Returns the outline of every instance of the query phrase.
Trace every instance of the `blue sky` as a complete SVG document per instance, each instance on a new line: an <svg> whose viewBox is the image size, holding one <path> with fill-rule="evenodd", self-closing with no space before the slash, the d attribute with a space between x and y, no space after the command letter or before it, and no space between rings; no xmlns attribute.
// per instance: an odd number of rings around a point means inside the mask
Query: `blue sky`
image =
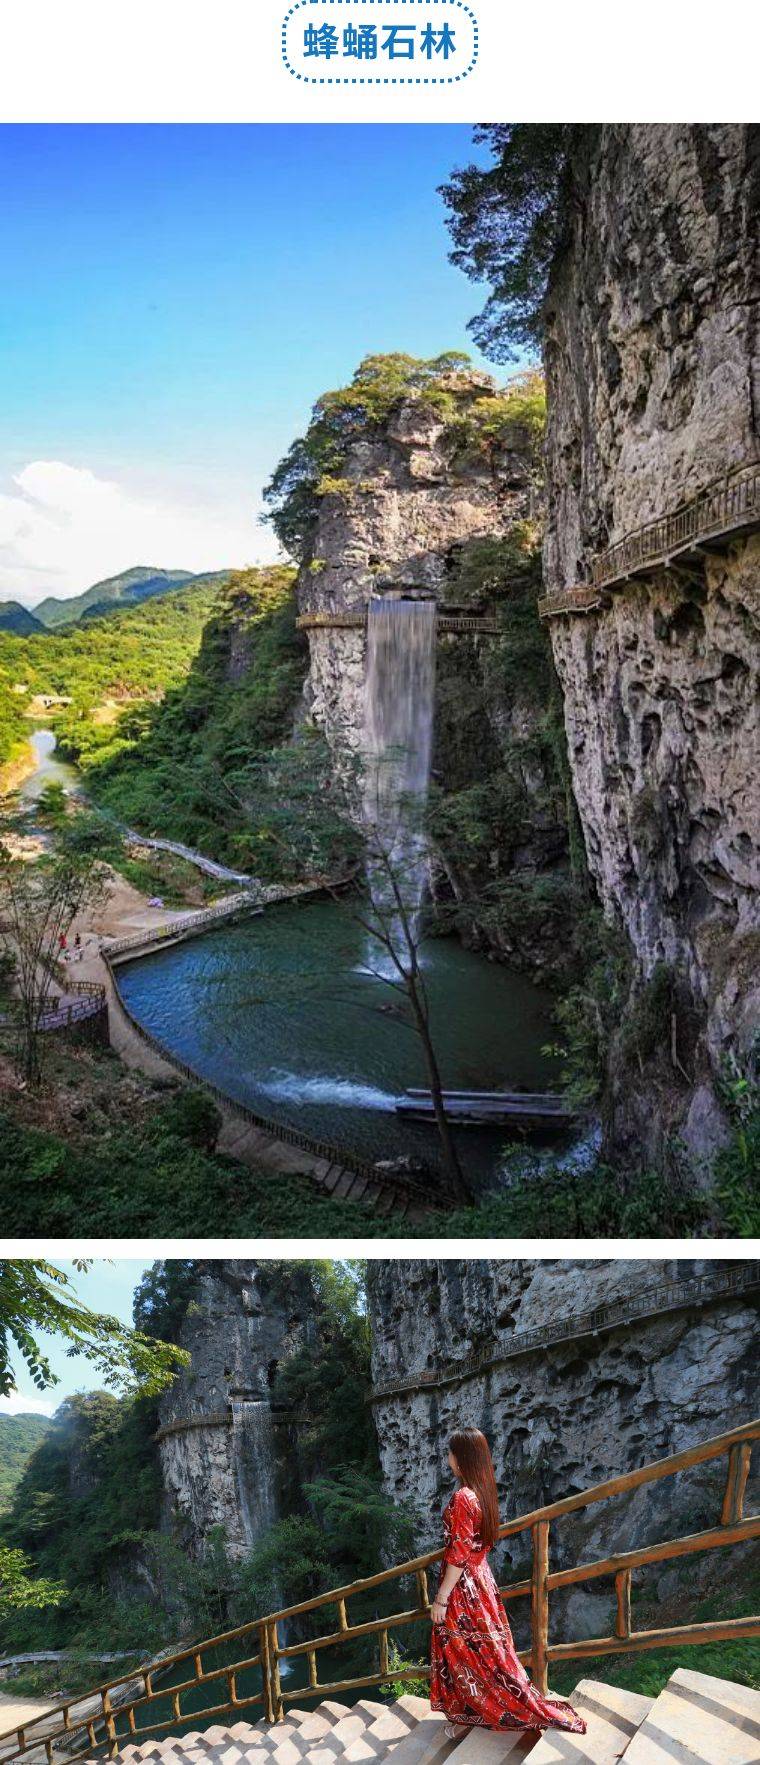
<svg viewBox="0 0 760 1765"><path fill-rule="evenodd" d="M60 1383L39 1394L19 1355L15 1355L13 1363L17 1379L17 1392L9 1399L0 1398L0 1411L33 1411L52 1414L63 1398L77 1391L97 1388L102 1382L88 1361L80 1357L68 1357L66 1342L61 1338L39 1334L38 1339ZM79 1297L93 1310L115 1316L124 1322L131 1323L133 1294L142 1274L153 1262L119 1258L110 1262L100 1257L84 1274L76 1271L71 1260L55 1259L57 1266L66 1271Z"/></svg>
<svg viewBox="0 0 760 1765"><path fill-rule="evenodd" d="M32 604L46 592L74 593L101 575L138 563L204 568L274 556L272 537L256 524L262 485L324 389L345 382L364 353L398 349L427 357L448 348L468 349L483 367L465 327L486 294L447 261L450 244L437 187L455 166L486 154L472 145L472 129L460 125L48 126L1 126L0 295L0 594Z"/></svg>

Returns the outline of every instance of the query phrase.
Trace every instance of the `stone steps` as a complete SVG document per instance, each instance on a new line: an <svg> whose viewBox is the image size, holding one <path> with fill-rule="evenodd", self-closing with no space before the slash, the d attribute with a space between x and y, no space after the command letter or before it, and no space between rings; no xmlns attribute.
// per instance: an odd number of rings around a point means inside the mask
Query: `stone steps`
<svg viewBox="0 0 760 1765"><path fill-rule="evenodd" d="M652 1704L651 1699L615 1686L584 1679L579 1682L570 1700L587 1725L586 1736L548 1731L532 1747L530 1754L531 1765L558 1765L572 1762L576 1765L615 1765L626 1756L626 1749L650 1711Z"/></svg>
<svg viewBox="0 0 760 1765"><path fill-rule="evenodd" d="M687 1669L676 1671L653 1704L624 1755L625 1765L757 1765L760 1760L760 1691Z"/></svg>
<svg viewBox="0 0 760 1765"><path fill-rule="evenodd" d="M594 1680L581 1680L570 1700L588 1724L585 1737L548 1730L539 1739L524 1732L475 1729L458 1739L446 1736L443 1716L430 1711L429 1700L406 1694L390 1705L367 1697L351 1707L327 1699L313 1708L288 1708L285 1721L276 1725L244 1721L123 1746L121 1757L125 1765L156 1761L158 1765L381 1765L393 1755L393 1765L514 1765L529 1758L531 1765L760 1765L760 1692L686 1669L678 1669L655 1700Z"/></svg>

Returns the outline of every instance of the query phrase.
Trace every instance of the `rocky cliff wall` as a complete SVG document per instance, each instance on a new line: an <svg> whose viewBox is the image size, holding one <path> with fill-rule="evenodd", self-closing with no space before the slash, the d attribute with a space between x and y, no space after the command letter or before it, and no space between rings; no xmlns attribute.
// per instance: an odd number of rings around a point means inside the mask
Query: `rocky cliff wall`
<svg viewBox="0 0 760 1765"><path fill-rule="evenodd" d="M616 1136L648 1147L669 1126L678 1126L695 1151L711 1151L722 1132L710 1083L728 1051L744 1059L760 1019L758 720L757 663L760 614L760 538L750 535L706 556L698 567L655 571L647 581L618 588L602 611L551 621L551 637L564 697L570 763L591 866L607 910L620 914L645 979L662 960L679 971L701 1025L677 1096L655 1112L646 1085L632 1105L632 1074L622 1086ZM731 468L760 460L760 130L754 126L607 126L597 131L586 163L575 166L575 199L565 245L554 268L547 305L545 360L548 388L546 580L551 592L588 580L594 554L680 503Z"/></svg>
<svg viewBox="0 0 760 1765"><path fill-rule="evenodd" d="M192 1552L199 1552L212 1527L223 1526L231 1554L241 1556L278 1516L278 1495L290 1447L285 1422L270 1406L271 1386L282 1362L315 1340L316 1324L312 1285L307 1267L232 1260L199 1264L197 1285L181 1330L180 1344L191 1353L191 1363L174 1382L161 1402L159 1440L165 1523L179 1532Z"/></svg>
<svg viewBox="0 0 760 1765"><path fill-rule="evenodd" d="M455 550L469 539L503 533L511 522L527 512L531 496L531 470L526 450L516 447L501 461L498 479L487 457L461 450L446 419L421 398L404 400L381 428L348 446L338 488L323 494L311 556L299 574L298 595L300 613L362 613L373 595L401 588L442 597ZM310 670L307 694L311 714L330 736L354 748L361 748L364 722L364 636L360 630L310 630ZM495 383L487 376L461 372L450 378L460 394L463 384L476 398L495 394Z"/></svg>
<svg viewBox="0 0 760 1765"><path fill-rule="evenodd" d="M710 1262L516 1261L374 1261L369 1268L373 1384L378 1388L436 1368L449 1370L478 1349L500 1363L491 1370L465 1374L454 1382L381 1396L374 1406L384 1480L390 1493L417 1511L419 1549L435 1547L440 1537L440 1512L453 1486L445 1455L448 1438L458 1426L480 1426L491 1442L505 1519L695 1443L754 1416L757 1406L757 1292L672 1311L507 1358L519 1332L546 1331L590 1308L633 1297L661 1282L680 1281L716 1269ZM712 1465L564 1519L553 1528L552 1561L555 1568L715 1522L721 1503L726 1466ZM569 1596L564 1613L588 1635L608 1634L610 1594L591 1586ZM529 1558L529 1537L501 1546L498 1560L506 1578L523 1574ZM672 1570L663 1567L654 1576L663 1599L672 1585ZM697 1576L703 1559L690 1559L689 1574Z"/></svg>
<svg viewBox="0 0 760 1765"><path fill-rule="evenodd" d="M322 494L309 558L299 572L298 598L301 615L363 615L370 597L395 592L431 594L446 611L487 608L493 618L491 635L438 632L432 776L441 813L432 829L432 892L441 927L535 974L563 973L569 945L558 901L567 876L567 794L551 726L557 694L548 645L535 616L542 502L539 440L543 400L539 378L519 379L502 393L489 377L464 368L439 377L436 390L457 410L456 421L418 394L404 397L387 418L347 445L339 479ZM334 626L310 629L306 709L336 747L361 753L367 747L365 631ZM556 894L532 892L536 878L556 882ZM499 436L493 434L495 408L502 412Z"/></svg>

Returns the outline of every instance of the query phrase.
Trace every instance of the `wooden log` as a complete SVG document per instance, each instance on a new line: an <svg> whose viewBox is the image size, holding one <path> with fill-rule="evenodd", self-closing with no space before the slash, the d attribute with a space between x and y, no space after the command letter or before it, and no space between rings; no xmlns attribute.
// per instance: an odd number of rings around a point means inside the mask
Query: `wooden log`
<svg viewBox="0 0 760 1765"><path fill-rule="evenodd" d="M581 1509L613 1496L625 1493L720 1456L733 1444L760 1438L760 1420L729 1431L713 1439L646 1465L634 1471L617 1476L510 1521L499 1528L499 1539L527 1530L541 1517L551 1519Z"/></svg>
<svg viewBox="0 0 760 1765"><path fill-rule="evenodd" d="M272 1700L275 1712L275 1722L282 1722L284 1714L279 1664L279 1640L277 1619L274 1619L270 1624L269 1630L270 1634L269 1646L272 1689Z"/></svg>
<svg viewBox="0 0 760 1765"><path fill-rule="evenodd" d="M541 1695L545 1696L548 1690L547 1662L549 1605L547 1580L549 1556L549 1521L539 1520L532 1529L533 1555L531 1609L531 1656L533 1681Z"/></svg>
<svg viewBox="0 0 760 1765"><path fill-rule="evenodd" d="M548 1586L551 1590L642 1566L646 1564L664 1561L745 1541L760 1536L760 1516L739 1522L732 1526L719 1527L700 1533L618 1554L550 1574Z"/></svg>
<svg viewBox="0 0 760 1765"><path fill-rule="evenodd" d="M322 1698L331 1697L349 1690L367 1688L381 1684L385 1676L376 1672L367 1675L321 1685L315 1690L310 1687L301 1687L291 1692L285 1691L282 1695L284 1703L293 1702L300 1703L303 1699L314 1696ZM411 1667L394 1669L394 1680L430 1678L430 1666L415 1665Z"/></svg>
<svg viewBox="0 0 760 1765"><path fill-rule="evenodd" d="M659 1648L737 1639L746 1639L760 1636L760 1615L757 1616L631 1633L625 1644L625 1653L637 1653ZM617 1635L564 1644L548 1645L548 1660L580 1659L594 1656L621 1652L621 1640Z"/></svg>
<svg viewBox="0 0 760 1765"><path fill-rule="evenodd" d="M274 1724L274 1707L272 1694L271 1673L269 1654L269 1636L266 1622L262 1622L260 1629L260 1647L262 1670L262 1685L264 1700L265 1718L268 1724Z"/></svg>
<svg viewBox="0 0 760 1765"><path fill-rule="evenodd" d="M416 1608L352 1626L346 1631L335 1631L305 1642L287 1645L279 1651L280 1659L293 1658L314 1651L334 1646L349 1639L376 1634L389 1627L393 1628L426 1618L428 1614L424 1608Z"/></svg>
<svg viewBox="0 0 760 1765"><path fill-rule="evenodd" d="M723 1527L731 1527L742 1520L744 1497L750 1470L752 1449L749 1441L731 1447L728 1459L727 1479L722 1508L721 1521Z"/></svg>
<svg viewBox="0 0 760 1765"><path fill-rule="evenodd" d="M621 1638L628 1638L631 1633L631 1584L632 1576L630 1568L619 1572L615 1578L616 1600L616 1611L615 1634Z"/></svg>

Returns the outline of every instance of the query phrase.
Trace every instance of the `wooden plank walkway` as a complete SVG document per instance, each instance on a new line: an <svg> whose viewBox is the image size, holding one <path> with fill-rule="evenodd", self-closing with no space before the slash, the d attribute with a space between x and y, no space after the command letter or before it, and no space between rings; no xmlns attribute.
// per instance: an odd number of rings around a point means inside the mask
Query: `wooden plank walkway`
<svg viewBox="0 0 760 1765"><path fill-rule="evenodd" d="M575 1113L562 1096L556 1093L510 1092L491 1092L460 1090L445 1090L443 1096L446 1113L450 1120L461 1125L484 1125L517 1119L539 1123L549 1121L571 1122L575 1117ZM409 1088L404 1097L396 1103L396 1113L415 1119L434 1120L434 1106L431 1093L428 1089Z"/></svg>

